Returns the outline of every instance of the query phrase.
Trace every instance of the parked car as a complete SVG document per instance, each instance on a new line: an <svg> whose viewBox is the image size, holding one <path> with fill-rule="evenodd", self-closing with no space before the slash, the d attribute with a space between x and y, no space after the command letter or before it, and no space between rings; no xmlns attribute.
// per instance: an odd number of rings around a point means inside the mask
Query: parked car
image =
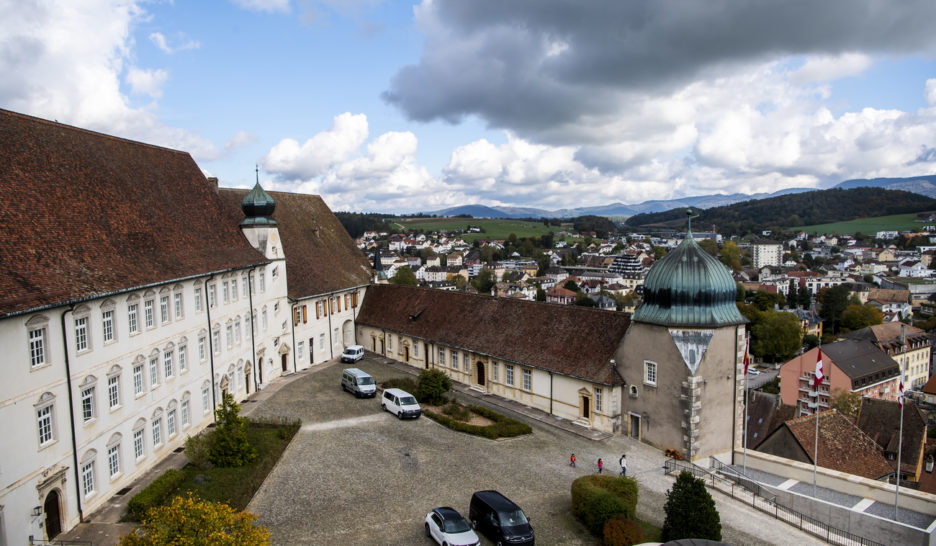
<svg viewBox="0 0 936 546"><path fill-rule="evenodd" d="M392 413L401 419L409 417L418 418L421 413L421 408L415 398L415 397L403 390L395 388L385 389L382 397L381 408Z"/></svg>
<svg viewBox="0 0 936 546"><path fill-rule="evenodd" d="M762 374L760 373L762 372L757 369L753 368L749 368L748 373L750 375L756 376Z"/></svg>
<svg viewBox="0 0 936 546"><path fill-rule="evenodd" d="M376 384L372 376L361 370L356 368L351 368L343 370L341 382L342 387L345 391L350 392L357 397L374 397L376 394Z"/></svg>
<svg viewBox="0 0 936 546"><path fill-rule="evenodd" d="M472 527L496 544L513 544L534 545L534 532L529 519L521 508L498 491L487 490L475 492L471 497L469 516Z"/></svg>
<svg viewBox="0 0 936 546"><path fill-rule="evenodd" d="M434 509L427 514L425 521L425 528L426 536L431 538L442 546L480 546L480 540L463 516L451 507L440 507Z"/></svg>
<svg viewBox="0 0 936 546"><path fill-rule="evenodd" d="M345 349L341 356L341 362L354 362L358 361L362 359L364 355L364 350L363 346L359 345L353 345L346 348Z"/></svg>

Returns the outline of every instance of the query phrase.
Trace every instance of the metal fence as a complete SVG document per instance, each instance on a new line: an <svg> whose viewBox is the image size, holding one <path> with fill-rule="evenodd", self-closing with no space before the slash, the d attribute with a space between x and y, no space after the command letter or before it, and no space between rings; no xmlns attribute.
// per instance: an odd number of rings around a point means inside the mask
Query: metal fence
<svg viewBox="0 0 936 546"><path fill-rule="evenodd" d="M678 474L685 471L702 480L709 486L722 492L757 509L816 537L832 544L852 546L884 546L883 544L831 526L815 518L779 504L774 495L764 496L766 489L733 470L724 474L706 469L686 461L667 459L664 464L664 473L669 474Z"/></svg>

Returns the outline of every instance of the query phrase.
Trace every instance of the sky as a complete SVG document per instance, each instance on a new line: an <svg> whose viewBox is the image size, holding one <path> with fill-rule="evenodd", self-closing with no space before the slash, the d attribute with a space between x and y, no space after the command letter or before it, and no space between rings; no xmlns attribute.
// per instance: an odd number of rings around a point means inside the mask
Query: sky
<svg viewBox="0 0 936 546"><path fill-rule="evenodd" d="M772 192L791 187L826 188L846 179L936 174L936 8L933 0L606 0L425 0L418 2L371 0L0 0L0 108L189 152L201 169L227 187L251 187L257 176L265 189L320 194L333 210L409 213L473 204L561 209L711 194Z"/></svg>

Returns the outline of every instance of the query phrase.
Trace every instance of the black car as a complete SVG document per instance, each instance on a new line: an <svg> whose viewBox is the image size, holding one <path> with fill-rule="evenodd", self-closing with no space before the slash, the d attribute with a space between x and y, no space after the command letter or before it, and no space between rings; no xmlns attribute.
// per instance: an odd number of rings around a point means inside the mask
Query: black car
<svg viewBox="0 0 936 546"><path fill-rule="evenodd" d="M496 544L511 544L534 545L534 534L533 529L528 518L520 507L499 492L491 490L475 492L472 496L470 504L469 518L472 526L482 534Z"/></svg>

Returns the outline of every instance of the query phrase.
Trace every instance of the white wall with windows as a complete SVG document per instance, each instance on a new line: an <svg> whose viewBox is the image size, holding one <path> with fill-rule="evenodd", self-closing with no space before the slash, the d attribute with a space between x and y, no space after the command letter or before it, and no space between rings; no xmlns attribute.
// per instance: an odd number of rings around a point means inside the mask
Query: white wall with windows
<svg viewBox="0 0 936 546"><path fill-rule="evenodd" d="M367 287L362 286L321 296L311 297L292 302L287 308L292 315L292 325L286 325L293 329L296 345L294 353L295 357L295 371L302 370L340 356L345 347L355 344L354 324ZM290 355L289 370L293 370L293 355ZM300 355L299 342L303 342Z"/></svg>

